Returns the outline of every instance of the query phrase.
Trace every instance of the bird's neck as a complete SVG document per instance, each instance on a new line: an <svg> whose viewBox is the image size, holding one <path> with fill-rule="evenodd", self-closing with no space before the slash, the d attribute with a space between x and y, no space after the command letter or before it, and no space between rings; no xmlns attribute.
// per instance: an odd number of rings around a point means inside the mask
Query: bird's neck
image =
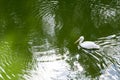
<svg viewBox="0 0 120 80"><path fill-rule="evenodd" d="M84 41L79 41L79 45L80 44Z"/></svg>

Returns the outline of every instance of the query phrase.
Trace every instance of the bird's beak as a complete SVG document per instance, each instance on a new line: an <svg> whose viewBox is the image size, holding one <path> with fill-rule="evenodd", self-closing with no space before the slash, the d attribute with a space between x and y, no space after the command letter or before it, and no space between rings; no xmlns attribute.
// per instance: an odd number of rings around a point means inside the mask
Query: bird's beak
<svg viewBox="0 0 120 80"><path fill-rule="evenodd" d="M81 39L77 39L74 43L75 44L79 42L80 40Z"/></svg>

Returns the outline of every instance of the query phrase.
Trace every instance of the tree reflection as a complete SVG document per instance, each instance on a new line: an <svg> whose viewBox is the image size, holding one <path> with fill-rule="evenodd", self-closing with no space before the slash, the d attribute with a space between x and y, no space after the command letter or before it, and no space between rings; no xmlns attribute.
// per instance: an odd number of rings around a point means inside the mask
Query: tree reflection
<svg viewBox="0 0 120 80"><path fill-rule="evenodd" d="M32 59L31 57L32 55L28 49L29 47L34 46L39 46L43 44L50 43L51 46L44 47L47 49L47 47L54 48L58 47L62 50L65 46L66 47L70 50L70 54L73 56L79 53L80 57L78 61L84 68L86 72L84 73L88 76L90 75L93 77L99 76L101 74L101 70L105 68L107 65L104 59L105 59L104 55L100 55L99 52L96 56L96 52L91 55L87 54L83 51L78 51L76 46L74 42L80 35L84 35L86 40L97 40L98 37L104 36L119 32L120 20L120 12L119 5L120 1L116 0L105 0L107 1L101 0L63 0L23 0L19 1L15 0L10 1L8 0L0 0L0 40L1 44L0 48L1 56L3 60L0 65L1 65L3 69L7 72L8 71L7 67L19 68L20 71L14 71L13 69L13 73L17 74L18 73L22 73L22 68L27 66L28 64ZM23 61L29 60L28 58L30 58L30 60L21 67L22 61L25 62ZM74 61L68 61L68 62L72 67L74 63ZM11 59L12 58L14 59L9 61L11 61L9 65L4 61L10 62L7 60ZM4 78L5 75L4 71L3 70L1 74ZM9 50L8 51L6 47L3 46L10 46ZM64 54L64 52L59 52L59 54ZM3 42L7 42L9 44L7 44Z"/></svg>

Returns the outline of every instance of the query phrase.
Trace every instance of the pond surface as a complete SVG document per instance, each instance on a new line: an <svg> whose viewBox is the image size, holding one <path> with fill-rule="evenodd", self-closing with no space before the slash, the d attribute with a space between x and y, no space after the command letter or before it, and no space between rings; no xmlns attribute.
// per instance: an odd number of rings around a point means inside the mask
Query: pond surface
<svg viewBox="0 0 120 80"><path fill-rule="evenodd" d="M120 22L120 1L118 0L79 0L20 0L22 1L14 0L1 0L0 3L0 80L120 80ZM86 40L90 40L101 46L99 50L94 50L78 49L77 44L73 44L80 36L84 36Z"/></svg>

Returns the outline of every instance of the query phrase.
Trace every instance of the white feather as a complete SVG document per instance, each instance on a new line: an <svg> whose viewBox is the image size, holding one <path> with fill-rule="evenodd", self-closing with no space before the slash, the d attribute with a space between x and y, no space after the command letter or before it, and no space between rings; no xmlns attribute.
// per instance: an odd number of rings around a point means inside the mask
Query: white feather
<svg viewBox="0 0 120 80"><path fill-rule="evenodd" d="M84 37L82 36L75 43L79 42L79 46L85 49L99 49L101 47L93 42L91 41L84 41ZM84 41L84 42L83 41Z"/></svg>
<svg viewBox="0 0 120 80"><path fill-rule="evenodd" d="M84 42L80 44L79 44L82 48L91 49L99 49L101 47L93 42L89 41L86 41Z"/></svg>

